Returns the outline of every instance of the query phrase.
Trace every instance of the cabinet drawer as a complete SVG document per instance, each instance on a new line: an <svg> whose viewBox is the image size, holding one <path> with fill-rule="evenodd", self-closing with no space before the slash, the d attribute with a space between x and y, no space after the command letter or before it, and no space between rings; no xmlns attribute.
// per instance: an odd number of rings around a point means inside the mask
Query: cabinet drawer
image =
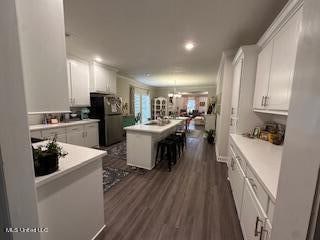
<svg viewBox="0 0 320 240"><path fill-rule="evenodd" d="M231 142L230 145L230 153L232 157L233 155L235 159L238 160L239 163L244 173L246 174L246 168L247 168L245 159L243 159L237 151L237 150L233 144Z"/></svg>
<svg viewBox="0 0 320 240"><path fill-rule="evenodd" d="M72 126L65 128L67 129L67 133L74 132L83 132L84 130L84 126L82 125L75 125L77 126Z"/></svg>
<svg viewBox="0 0 320 240"><path fill-rule="evenodd" d="M269 203L267 215L268 215L268 218L271 224L272 224L273 220L274 212L275 205L269 198Z"/></svg>
<svg viewBox="0 0 320 240"><path fill-rule="evenodd" d="M259 201L264 211L267 212L268 208L268 203L269 199L268 195L265 191L260 183L255 176L250 168L248 168L247 171L247 177L255 194Z"/></svg>
<svg viewBox="0 0 320 240"><path fill-rule="evenodd" d="M65 134L65 130L66 132L65 128L56 128L52 129L42 130L42 137L45 138L49 136L50 136Z"/></svg>
<svg viewBox="0 0 320 240"><path fill-rule="evenodd" d="M97 128L98 127L98 123L92 123L91 124L87 124L86 123L85 128Z"/></svg>
<svg viewBox="0 0 320 240"><path fill-rule="evenodd" d="M40 130L38 131L31 131L30 134L31 137L41 139L42 138L42 134Z"/></svg>

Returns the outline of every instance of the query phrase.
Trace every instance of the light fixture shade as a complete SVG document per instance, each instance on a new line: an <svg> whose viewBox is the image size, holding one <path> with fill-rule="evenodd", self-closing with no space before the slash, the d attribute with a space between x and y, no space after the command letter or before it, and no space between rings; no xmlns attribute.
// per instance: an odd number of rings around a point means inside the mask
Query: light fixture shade
<svg viewBox="0 0 320 240"><path fill-rule="evenodd" d="M169 93L168 96L169 97L173 97L175 95L173 93Z"/></svg>

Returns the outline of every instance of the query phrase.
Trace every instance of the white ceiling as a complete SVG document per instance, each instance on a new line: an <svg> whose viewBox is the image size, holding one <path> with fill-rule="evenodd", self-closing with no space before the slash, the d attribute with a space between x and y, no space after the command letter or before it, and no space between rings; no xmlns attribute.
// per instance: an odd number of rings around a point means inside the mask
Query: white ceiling
<svg viewBox="0 0 320 240"><path fill-rule="evenodd" d="M98 55L103 59L105 64L119 68L122 73L132 76L138 80L149 85L160 86L184 85L214 85L221 54L223 50L237 48L242 45L256 43L259 38L288 0L89 0L64 0L66 31L72 35L67 38L67 50L70 54L90 60ZM198 45L192 52L186 52L183 47L184 43L190 39ZM146 73L150 73L152 75L147 78Z"/></svg>

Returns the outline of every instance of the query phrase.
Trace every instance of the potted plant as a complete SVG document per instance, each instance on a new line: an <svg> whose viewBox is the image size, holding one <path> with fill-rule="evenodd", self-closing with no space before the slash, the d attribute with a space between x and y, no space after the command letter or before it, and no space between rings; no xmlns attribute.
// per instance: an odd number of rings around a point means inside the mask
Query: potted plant
<svg viewBox="0 0 320 240"><path fill-rule="evenodd" d="M37 148L32 147L33 151L34 167L36 176L41 176L49 174L54 172L58 170L59 166L59 158L67 155L67 153L63 151L62 147L59 146L56 141L56 137L54 137L53 140L49 140L46 145L40 145L36 147Z"/></svg>
<svg viewBox="0 0 320 240"><path fill-rule="evenodd" d="M214 142L215 134L215 130L211 129L207 131L206 132L207 136L207 140L209 144L213 144Z"/></svg>

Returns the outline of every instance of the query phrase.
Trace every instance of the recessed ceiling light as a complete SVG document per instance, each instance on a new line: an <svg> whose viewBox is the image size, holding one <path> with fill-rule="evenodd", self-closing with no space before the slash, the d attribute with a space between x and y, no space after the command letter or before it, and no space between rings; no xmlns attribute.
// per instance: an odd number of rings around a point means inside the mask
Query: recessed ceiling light
<svg viewBox="0 0 320 240"><path fill-rule="evenodd" d="M97 62L102 62L103 61L101 57L96 57L93 59Z"/></svg>
<svg viewBox="0 0 320 240"><path fill-rule="evenodd" d="M187 42L187 44L186 42L184 46L187 51L189 51L193 50L193 49L195 46L196 45L192 42Z"/></svg>
<svg viewBox="0 0 320 240"><path fill-rule="evenodd" d="M150 73L146 73L145 75L146 77L150 77L152 75Z"/></svg>

